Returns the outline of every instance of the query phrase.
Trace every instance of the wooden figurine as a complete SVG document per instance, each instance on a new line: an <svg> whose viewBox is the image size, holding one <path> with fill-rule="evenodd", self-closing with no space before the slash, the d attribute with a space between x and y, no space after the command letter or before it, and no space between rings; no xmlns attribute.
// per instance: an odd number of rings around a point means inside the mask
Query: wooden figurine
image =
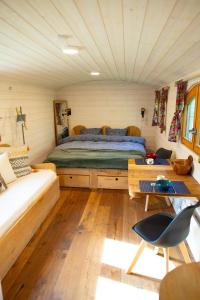
<svg viewBox="0 0 200 300"><path fill-rule="evenodd" d="M174 170L177 175L185 175L190 174L192 169L193 163L193 158L190 154L187 159L177 159L172 161L172 165Z"/></svg>

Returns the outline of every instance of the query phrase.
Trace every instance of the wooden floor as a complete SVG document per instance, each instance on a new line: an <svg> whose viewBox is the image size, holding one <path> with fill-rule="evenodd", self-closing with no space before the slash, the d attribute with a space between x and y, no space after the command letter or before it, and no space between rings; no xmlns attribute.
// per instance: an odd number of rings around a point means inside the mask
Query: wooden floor
<svg viewBox="0 0 200 300"><path fill-rule="evenodd" d="M125 299L158 299L159 280L151 276L155 267L151 265L152 257L156 256L152 250L149 259L141 268L137 274L127 275L125 271L140 240L136 235L131 232L131 226L142 218L161 210L172 211L163 200L157 199L150 201L150 212L144 213L144 199L129 200L127 191L117 190L92 190L74 188L63 190L59 201L40 229L26 248L16 263L4 279L2 283L5 300L20 299L48 300L53 299L87 300ZM164 269L164 263L158 267L159 270ZM162 256L158 256L159 262L164 260ZM177 251L176 258L182 258ZM143 271L148 272L147 276Z"/></svg>

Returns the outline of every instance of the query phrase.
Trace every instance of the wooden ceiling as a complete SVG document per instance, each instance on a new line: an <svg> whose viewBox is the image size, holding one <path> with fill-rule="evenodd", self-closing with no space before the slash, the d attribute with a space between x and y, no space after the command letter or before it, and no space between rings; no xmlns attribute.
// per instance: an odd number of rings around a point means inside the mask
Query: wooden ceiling
<svg viewBox="0 0 200 300"><path fill-rule="evenodd" d="M1 78L17 79L56 88L71 84L94 79L88 74L92 71L100 71L101 75L94 80L123 80L134 81L154 85L161 85L180 78L189 73L200 69L200 0L0 0L0 74ZM59 34L72 36L70 43L83 47L79 55L73 56L68 56L62 53L58 37Z"/></svg>

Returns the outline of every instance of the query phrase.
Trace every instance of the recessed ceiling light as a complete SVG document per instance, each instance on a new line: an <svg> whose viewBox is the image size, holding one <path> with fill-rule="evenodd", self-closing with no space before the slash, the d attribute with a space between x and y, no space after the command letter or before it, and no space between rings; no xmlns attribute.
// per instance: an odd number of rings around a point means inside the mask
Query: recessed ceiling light
<svg viewBox="0 0 200 300"><path fill-rule="evenodd" d="M91 74L89 75L95 76L99 76L100 74L100 72L94 71L93 71L89 73Z"/></svg>
<svg viewBox="0 0 200 300"><path fill-rule="evenodd" d="M77 47L74 47L71 46L67 47L62 49L62 50L64 54L71 55L75 55L79 53L79 51Z"/></svg>

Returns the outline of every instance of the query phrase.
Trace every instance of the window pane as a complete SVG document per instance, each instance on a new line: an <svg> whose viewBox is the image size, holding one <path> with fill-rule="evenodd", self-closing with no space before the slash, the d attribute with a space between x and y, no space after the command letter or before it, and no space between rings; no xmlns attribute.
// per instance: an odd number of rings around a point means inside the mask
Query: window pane
<svg viewBox="0 0 200 300"><path fill-rule="evenodd" d="M185 134L185 138L190 141L192 141L192 137L193 137L192 133L189 131L193 128L194 124L195 108L195 97L192 97L188 104L187 103L186 112L186 121Z"/></svg>

